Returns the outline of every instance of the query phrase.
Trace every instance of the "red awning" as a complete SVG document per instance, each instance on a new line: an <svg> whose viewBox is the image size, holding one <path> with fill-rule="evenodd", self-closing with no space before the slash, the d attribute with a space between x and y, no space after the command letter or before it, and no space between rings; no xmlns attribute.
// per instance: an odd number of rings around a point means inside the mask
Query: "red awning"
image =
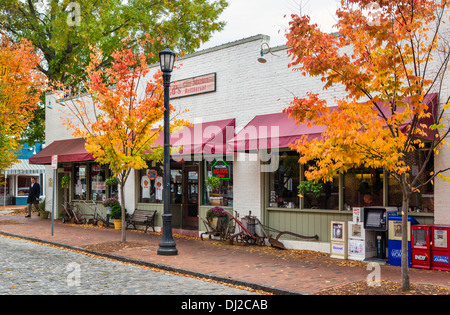
<svg viewBox="0 0 450 315"><path fill-rule="evenodd" d="M287 148L289 144L293 143L304 135L308 135L308 139L312 139L320 136L325 129L325 127L319 126L314 126L308 127L306 123L296 125L295 121L288 118L288 114L280 113L276 113L272 114L262 115L257 116L244 127L232 140L228 142L228 151L230 152L249 151L261 149L276 148Z"/></svg>
<svg viewBox="0 0 450 315"><path fill-rule="evenodd" d="M58 155L58 162L72 162L93 161L94 159L92 155L86 151L85 146L85 139L81 138L76 139L71 139L65 140L55 141L34 156L29 159L29 164L51 164L51 157L54 155Z"/></svg>
<svg viewBox="0 0 450 315"><path fill-rule="evenodd" d="M436 92L425 96L422 102L427 105L428 109L424 112L428 113L432 113L430 117L421 118L419 121L419 124L424 124L429 127L434 124L434 120L436 116L438 110L438 106L439 96ZM434 130L426 129L425 131L427 135L423 137L418 137L424 140L433 140L434 134ZM400 126L400 130L404 133L408 132L408 127L412 122L412 117L411 119ZM387 117L391 117L391 113L389 111L389 107L384 106L380 108L385 113ZM404 112L405 107L400 107L397 112ZM405 100L409 105L411 103L409 98Z"/></svg>
<svg viewBox="0 0 450 315"><path fill-rule="evenodd" d="M306 123L296 125L294 120L288 118L288 114L280 113L261 115L257 116L244 127L227 145L228 152L236 152L249 151L261 149L278 148L288 148L289 144L293 144L304 135L308 135L308 141L320 137L323 131L325 131L325 127L321 126L313 126L308 127ZM424 99L424 103L428 105L428 110L432 115L428 118L421 118L420 123L430 126L434 123L434 116L436 115L438 106L438 94L429 94ZM412 122L411 120L400 126L402 132L406 132L408 127ZM382 111L389 117L389 106L381 106ZM433 132L427 129L427 135L426 139L431 140L433 137ZM331 110L335 110L338 107L330 107ZM402 111L401 106L398 111ZM407 98L406 102L410 102Z"/></svg>
<svg viewBox="0 0 450 315"><path fill-rule="evenodd" d="M178 132L171 134L170 142L172 147L182 147L182 150L178 152L179 155L202 154L226 154L226 142L234 138L235 132L235 119L224 120L195 124L191 127L185 127ZM160 131L159 136L153 144L153 147L162 146L164 145L164 136L163 131Z"/></svg>

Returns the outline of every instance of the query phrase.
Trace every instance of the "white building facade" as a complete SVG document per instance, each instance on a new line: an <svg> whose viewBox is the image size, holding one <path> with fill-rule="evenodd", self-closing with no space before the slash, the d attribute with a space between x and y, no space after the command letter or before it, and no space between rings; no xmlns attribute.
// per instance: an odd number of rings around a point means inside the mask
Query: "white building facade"
<svg viewBox="0 0 450 315"><path fill-rule="evenodd" d="M334 88L324 91L320 79L303 76L287 67L291 60L287 54L287 47L272 48L270 54L266 49L270 44L270 39L263 34L188 55L179 59L172 75L173 84L183 88L183 82L189 89L183 97L171 99L171 104L178 110L189 110L182 118L194 124L193 131L201 131L205 139L205 126L215 126L222 130L235 130L231 135L222 133L223 141L216 142L215 150L223 142L229 149L227 155L219 156L204 148L214 140L203 141L201 150L193 149L198 155L180 156L172 164L171 208L174 226L184 231L189 230L198 235L207 229L202 221L208 209L219 206L242 217L250 213L255 216L265 225L280 231L287 231L306 236L318 235L318 240L307 240L289 236L284 242L287 247L328 252L330 239L329 222L333 220L352 220L352 207L361 206L364 186L368 186L378 206L401 206L398 201L398 188L385 171L360 169L338 176L333 183L327 184L321 198L299 197L297 187L302 179L303 166L298 164L298 154L289 150L286 143L306 132L316 133L321 131L313 130L307 131L281 115L282 111L289 106L295 96L303 96L308 92L319 93L329 106L334 106L334 97L344 97L344 89ZM113 194L103 183L110 173L86 156L79 161L64 158L59 162L56 183L66 174L73 179L68 194L60 189L55 197L59 208L65 198L73 202L94 199L97 203ZM135 209L157 210L157 228L162 226L161 216L163 209L160 191L158 187L162 172L161 166L150 162L147 169L133 171L126 185L126 207L129 213ZM449 184L437 179L435 185L416 198L417 202L412 204L411 214L422 224L450 224ZM54 142L73 139L71 132L62 125L60 101L53 95L46 95L46 145L48 149ZM272 136L279 135L279 143L254 148L250 145L247 152L236 152L230 148L230 139L250 125L254 126L265 144L269 142L262 134L270 133L275 124ZM217 191L207 187L206 179L225 168L225 174ZM45 195L51 198L53 179L51 168L46 161L46 172ZM443 150L436 160L436 169L450 163L450 150ZM278 157L269 160L267 146L274 150ZM262 48L265 52L266 63L257 62ZM179 93L172 87L173 94ZM211 129L211 135L218 135Z"/></svg>

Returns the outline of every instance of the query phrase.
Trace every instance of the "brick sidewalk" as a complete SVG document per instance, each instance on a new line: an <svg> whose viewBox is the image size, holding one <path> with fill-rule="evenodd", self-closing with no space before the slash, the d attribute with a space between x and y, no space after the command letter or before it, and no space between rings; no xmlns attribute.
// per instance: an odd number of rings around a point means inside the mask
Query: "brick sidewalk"
<svg viewBox="0 0 450 315"><path fill-rule="evenodd" d="M255 288L272 288L279 289L279 294L293 292L303 294L313 294L325 289L365 280L371 271L367 271L365 265L351 266L344 261L333 259L323 255L307 254L303 255L297 251L283 251L271 248L264 248L257 246L231 246L226 243L207 240L203 241L195 239L175 236L175 241L179 254L175 256L158 256L157 251L161 237L159 233L127 231L127 242L134 245L122 250L117 251L111 254L128 258L164 268L196 275L207 275L219 279L255 284ZM16 235L79 248L115 241L121 241L121 231L101 228L64 224L59 221L55 221L53 237L51 233L51 220L43 220L35 216L27 219L22 216L0 216L0 233ZM431 270L410 269L410 278L412 283L432 284L450 287L450 272ZM386 265L381 267L381 280L387 280L400 282L400 267Z"/></svg>

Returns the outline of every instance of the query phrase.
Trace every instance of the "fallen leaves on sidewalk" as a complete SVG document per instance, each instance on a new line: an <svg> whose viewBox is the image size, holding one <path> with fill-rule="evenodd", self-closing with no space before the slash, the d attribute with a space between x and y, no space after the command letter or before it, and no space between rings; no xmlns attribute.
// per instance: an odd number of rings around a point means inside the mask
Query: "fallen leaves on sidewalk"
<svg viewBox="0 0 450 315"><path fill-rule="evenodd" d="M24 224L22 223L11 220L0 220L0 225L11 225L20 224Z"/></svg>
<svg viewBox="0 0 450 315"><path fill-rule="evenodd" d="M153 245L148 243L142 242L137 242L129 241L125 242L117 241L110 241L112 242L107 242L89 245L83 246L83 248L94 251L108 253L113 253L122 250L132 248L148 247Z"/></svg>
<svg viewBox="0 0 450 315"><path fill-rule="evenodd" d="M350 284L325 290L318 293L315 295L450 295L450 289L438 286L421 284L411 284L411 290L404 292L402 291L400 283L388 281L381 281L381 286L369 286L366 281L361 281Z"/></svg>

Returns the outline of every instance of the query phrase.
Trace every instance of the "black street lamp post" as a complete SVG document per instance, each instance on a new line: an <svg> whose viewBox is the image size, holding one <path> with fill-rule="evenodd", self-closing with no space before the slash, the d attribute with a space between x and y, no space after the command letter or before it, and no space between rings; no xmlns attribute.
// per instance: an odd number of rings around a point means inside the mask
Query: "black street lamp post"
<svg viewBox="0 0 450 315"><path fill-rule="evenodd" d="M164 95L164 105L165 109L164 118L164 171L163 188L164 214L162 215L163 223L163 230L162 239L159 245L159 248L157 252L158 255L177 255L178 251L172 234L172 215L170 209L170 172L171 174L170 164L170 88L171 74L173 70L176 55L168 47L159 53L160 59L160 66L163 73Z"/></svg>

